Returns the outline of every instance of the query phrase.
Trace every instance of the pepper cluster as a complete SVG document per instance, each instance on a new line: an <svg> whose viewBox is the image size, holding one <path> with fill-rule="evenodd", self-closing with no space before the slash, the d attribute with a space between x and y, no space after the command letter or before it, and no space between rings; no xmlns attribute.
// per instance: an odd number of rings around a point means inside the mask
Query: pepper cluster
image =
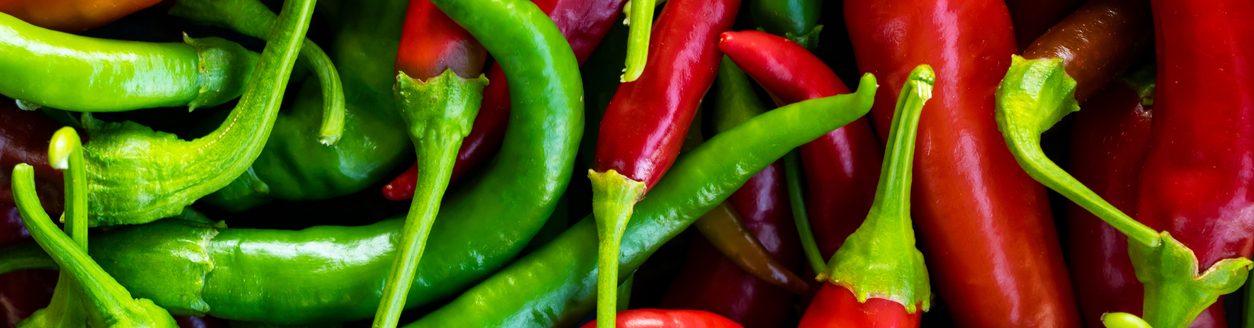
<svg viewBox="0 0 1254 328"><path fill-rule="evenodd" d="M1254 328L1254 293L1245 301L1235 298L1254 264L1254 2L1247 0L897 0L825 2L818 0L283 0L0 0L0 266L0 325L27 327L407 326L412 327L574 326L593 327L1224 327L1240 322Z"/></svg>

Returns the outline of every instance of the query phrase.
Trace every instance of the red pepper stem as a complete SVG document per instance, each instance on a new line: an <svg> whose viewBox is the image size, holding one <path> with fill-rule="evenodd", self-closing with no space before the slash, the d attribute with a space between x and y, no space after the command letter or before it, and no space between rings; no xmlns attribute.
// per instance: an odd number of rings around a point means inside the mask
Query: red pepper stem
<svg viewBox="0 0 1254 328"><path fill-rule="evenodd" d="M1092 213L1134 241L1146 247L1157 247L1161 241L1156 231L1130 217L1086 187L1047 157L1040 146L1040 136L1064 116L1080 109L1074 98L1076 83L1066 72L1063 61L1059 58L1041 59L1025 59L1016 55L997 92L997 123L1014 157L1031 177L1061 194Z"/></svg>
<svg viewBox="0 0 1254 328"><path fill-rule="evenodd" d="M619 82L633 82L640 78L647 62L649 43L656 4L654 0L628 0L625 24L629 25L628 44L624 72Z"/></svg>
<svg viewBox="0 0 1254 328"><path fill-rule="evenodd" d="M441 74L426 81L415 80L402 72L397 72L396 95L401 114L409 127L409 134L414 144L420 168L415 192L402 232L399 249L393 262L375 318L374 327L396 327L434 222L439 210L441 201L448 186L454 164L463 139L468 135L479 108L483 89L487 82L486 78L467 79L460 77L449 68Z"/></svg>
<svg viewBox="0 0 1254 328"><path fill-rule="evenodd" d="M619 265L619 254L622 236L631 217L636 203L642 198L646 190L645 182L633 180L611 169L605 172L598 172L590 170L588 175L591 181L593 197L592 204L599 242L598 251L597 318L598 328L613 328L616 321L616 294L619 283L618 271Z"/></svg>
<svg viewBox="0 0 1254 328"><path fill-rule="evenodd" d="M928 310L931 298L930 283L922 254L917 248L910 213L910 196L916 135L924 104L931 98L935 74L929 65L920 65L911 72L900 92L889 133L886 152L874 201L866 219L835 253L828 267L831 283L847 287L861 304L872 297L899 302L911 315L919 309Z"/></svg>
<svg viewBox="0 0 1254 328"><path fill-rule="evenodd" d="M800 159L795 150L785 156L784 160L786 180L791 208L795 223L806 260L813 272L817 274L816 281L827 280L826 264L818 247L815 235L811 226L809 217L806 209L801 172Z"/></svg>

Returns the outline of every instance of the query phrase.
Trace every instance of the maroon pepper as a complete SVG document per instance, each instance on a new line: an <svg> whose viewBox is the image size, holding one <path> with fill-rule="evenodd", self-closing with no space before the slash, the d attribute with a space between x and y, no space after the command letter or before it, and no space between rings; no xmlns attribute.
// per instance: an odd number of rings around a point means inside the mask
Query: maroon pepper
<svg viewBox="0 0 1254 328"><path fill-rule="evenodd" d="M494 63L485 74L490 82L483 90L483 98L480 109L469 135L463 140L452 175L452 181L456 179L490 158L500 147L508 120L510 99L506 78L499 64ZM534 3L549 15L570 44L578 61L582 64L597 47L602 39L606 35L620 13L625 0L533 0ZM416 164L382 188L385 198L398 201L412 199L417 177L417 169Z"/></svg>
<svg viewBox="0 0 1254 328"><path fill-rule="evenodd" d="M47 165L48 141L59 125L38 113L18 110L13 100L0 97L0 143L0 247L29 239L11 197L9 175L14 165L25 162L35 166L38 186L48 210L59 212L62 201L52 201L61 199L59 191L63 188L60 172ZM37 310L47 306L57 279L56 272L40 271L21 271L0 275L0 326L11 327Z"/></svg>

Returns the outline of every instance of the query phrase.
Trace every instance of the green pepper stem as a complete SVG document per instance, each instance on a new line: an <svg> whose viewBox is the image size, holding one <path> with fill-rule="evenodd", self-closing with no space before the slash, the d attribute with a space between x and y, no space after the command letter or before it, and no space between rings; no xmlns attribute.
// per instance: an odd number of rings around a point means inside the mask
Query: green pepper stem
<svg viewBox="0 0 1254 328"><path fill-rule="evenodd" d="M169 11L171 15L192 20L198 23L211 26L228 28L251 37L267 40L277 19L277 15L258 0L177 0ZM325 52L313 42L307 39L301 45L299 55L304 64L315 74L321 87L323 102L323 119L319 130L320 142L326 145L333 145L338 141L343 132L346 108L342 83L336 68Z"/></svg>
<svg viewBox="0 0 1254 328"><path fill-rule="evenodd" d="M50 166L56 169L65 171L65 211L62 216L65 223L64 230L80 248L87 250L87 232L88 228L86 182L84 163L81 144L81 140L73 128L63 127L53 134L48 153ZM58 274L58 281L49 305L27 319L27 324L34 326L73 326L86 324L79 289L75 280L68 272L63 271Z"/></svg>
<svg viewBox="0 0 1254 328"><path fill-rule="evenodd" d="M409 128L409 133L415 147L419 169L415 193L402 232L399 251L394 261L375 316L374 327L396 327L398 322L433 225L439 211L441 201L447 188L462 140L468 135L482 100L482 90L488 81L483 77L468 79L457 76L451 69L446 69L442 74L425 81L414 80L403 72L398 72L395 92L399 109Z"/></svg>
<svg viewBox="0 0 1254 328"><path fill-rule="evenodd" d="M621 240L627 225L632 215L635 204L645 195L646 185L642 182L633 180L611 169L605 172L589 171L593 194L593 213L597 228L598 240L598 261L597 304L596 319L598 328L614 328L616 320L616 294L620 279L618 274Z"/></svg>
<svg viewBox="0 0 1254 328"><path fill-rule="evenodd" d="M935 74L929 65L919 65L910 73L899 94L887 141L886 156L883 163L874 200L865 221L850 235L836 252L828 265L829 281L850 289L859 302L865 302L872 296L893 301L902 305L908 313L913 313L921 307L924 311L929 310L931 297L930 284L922 254L917 248L910 212L910 195L912 183L912 170L918 125L925 102L931 98Z"/></svg>
<svg viewBox="0 0 1254 328"><path fill-rule="evenodd" d="M1134 241L1148 247L1156 247L1161 242L1156 231L1126 215L1073 177L1047 157L1040 146L1040 135L1054 125L1064 116L1079 109L1074 99L1075 81L1066 74L1061 58L1027 60L1015 55L1010 67L997 92L997 123L1014 157L1031 177L1089 211Z"/></svg>
<svg viewBox="0 0 1254 328"><path fill-rule="evenodd" d="M806 294L810 289L809 284L783 265L774 260L752 233L745 228L738 214L727 203L723 203L705 214L693 224L707 240L724 255L744 271L751 274L759 279L800 295Z"/></svg>
<svg viewBox="0 0 1254 328"><path fill-rule="evenodd" d="M1106 313L1101 316L1101 321L1104 327L1109 328L1152 328L1148 323L1135 315L1123 312L1115 312L1111 313Z"/></svg>
<svg viewBox="0 0 1254 328"><path fill-rule="evenodd" d="M647 61L650 39L655 7L655 0L628 0L627 23L629 27L628 43L624 72L619 82L632 82L637 80L642 74Z"/></svg>
<svg viewBox="0 0 1254 328"><path fill-rule="evenodd" d="M786 155L784 159L786 180L792 212L805 257L812 270L818 274L817 280L821 281L826 279L827 275L826 264L818 248L816 239L806 209L801 173L800 157L793 151Z"/></svg>
<svg viewBox="0 0 1254 328"><path fill-rule="evenodd" d="M57 269L56 263L50 259L46 253L33 244L20 244L4 248L0 248L0 275L22 270L39 269L53 270Z"/></svg>

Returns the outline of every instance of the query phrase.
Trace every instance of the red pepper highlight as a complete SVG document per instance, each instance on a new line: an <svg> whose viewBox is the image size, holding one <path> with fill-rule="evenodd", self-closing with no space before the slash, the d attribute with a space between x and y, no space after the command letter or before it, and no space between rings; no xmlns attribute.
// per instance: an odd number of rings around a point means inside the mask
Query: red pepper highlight
<svg viewBox="0 0 1254 328"><path fill-rule="evenodd" d="M397 52L396 68L415 79L425 80L442 74L446 69L450 69L463 78L474 78L481 74L486 57L486 50L467 32L446 16L428 0L411 0L406 15Z"/></svg>
<svg viewBox="0 0 1254 328"><path fill-rule="evenodd" d="M824 311L806 311L798 327L803 328L845 327L886 328L908 328L919 327L922 311L916 311L912 314L907 312L902 304L890 300L878 298L868 298L865 303L859 302L851 290L843 286L827 283L818 293L810 303L811 308L828 309Z"/></svg>
<svg viewBox="0 0 1254 328"><path fill-rule="evenodd" d="M884 92L879 93L872 114L878 133L887 133L895 99L905 76L919 63L931 64L937 73L934 98L919 122L913 209L923 251L934 260L929 262L934 284L960 326L968 327L1078 327L1079 320L1044 189L1019 168L996 127L994 92L1005 73L1016 47L1007 9L1002 1L984 0L941 1L931 0L905 0L901 1L846 1L845 16L860 69L883 77Z"/></svg>
<svg viewBox="0 0 1254 328"><path fill-rule="evenodd" d="M503 71L499 65L494 63L487 71L486 76L490 82L484 89L481 107L470 133L463 141L451 179L455 181L469 171L490 158L500 147L508 120L510 99L508 85ZM625 0L536 0L532 1L549 15L570 44L579 62L583 63L596 48L612 26L620 13ZM396 201L406 201L412 199L417 177L417 167L414 165L383 187L383 195L388 199Z"/></svg>
<svg viewBox="0 0 1254 328"><path fill-rule="evenodd" d="M882 159L882 149L867 120L859 119L799 148L807 180L807 209L820 251L825 258L831 256L841 244L862 222L871 206ZM810 99L849 93L848 89L835 73L817 57L804 48L782 37L758 31L723 32L718 46L749 75L769 92L779 106Z"/></svg>
<svg viewBox="0 0 1254 328"><path fill-rule="evenodd" d="M618 313L615 326L622 328L721 328L742 327L737 323L713 313L695 310L669 310L647 309L634 309ZM596 327L596 320L585 324L580 328L589 328Z"/></svg>
<svg viewBox="0 0 1254 328"><path fill-rule="evenodd" d="M1254 58L1254 2L1239 0L1190 1L1186 0L1156 0L1151 3L1155 27L1158 81L1154 99L1154 120L1148 153L1140 177L1136 218L1156 229L1163 229L1194 251L1203 269L1224 258L1249 257L1254 246L1254 216L1248 215L1254 208L1254 147ZM1212 306L1216 313L1222 310L1221 301Z"/></svg>

